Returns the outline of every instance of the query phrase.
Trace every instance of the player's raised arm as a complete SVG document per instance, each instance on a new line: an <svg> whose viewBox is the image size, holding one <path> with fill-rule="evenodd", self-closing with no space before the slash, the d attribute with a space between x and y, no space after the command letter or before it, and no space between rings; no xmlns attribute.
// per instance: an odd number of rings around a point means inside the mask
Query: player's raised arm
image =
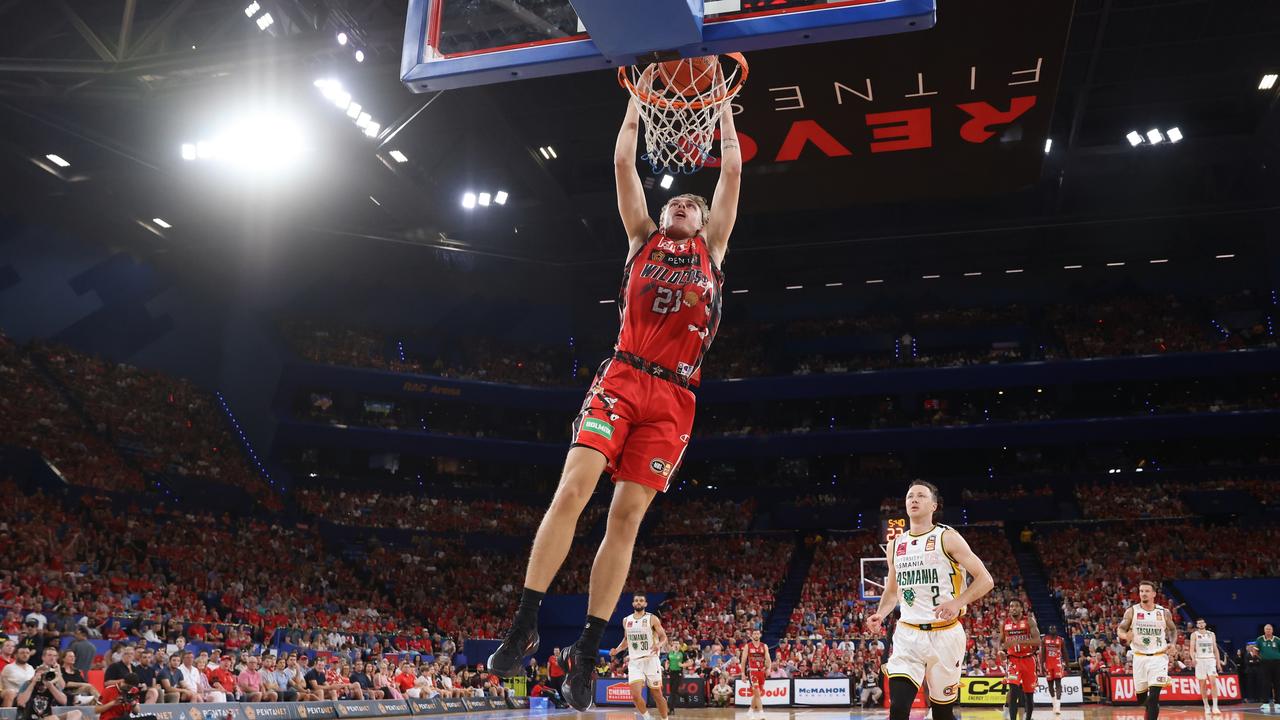
<svg viewBox="0 0 1280 720"><path fill-rule="evenodd" d="M717 266L721 265L727 250L729 237L736 222L741 181L742 159L740 146L733 119L732 102L724 104L720 120L721 143L720 174L711 204L711 208L704 236L707 241L712 258Z"/></svg>
<svg viewBox="0 0 1280 720"><path fill-rule="evenodd" d="M974 554L967 542L958 532L952 531L942 533L941 540L944 552L965 570L973 579L966 589L957 597L938 606L934 612L940 620L947 620L957 617L965 606L977 601L993 589L994 581L981 559Z"/></svg>
<svg viewBox="0 0 1280 720"><path fill-rule="evenodd" d="M635 166L637 139L639 124L639 110L634 99L628 103L628 108L617 137L615 148L614 163L618 208L629 242L628 260L641 248L656 226L648 213L643 187Z"/></svg>

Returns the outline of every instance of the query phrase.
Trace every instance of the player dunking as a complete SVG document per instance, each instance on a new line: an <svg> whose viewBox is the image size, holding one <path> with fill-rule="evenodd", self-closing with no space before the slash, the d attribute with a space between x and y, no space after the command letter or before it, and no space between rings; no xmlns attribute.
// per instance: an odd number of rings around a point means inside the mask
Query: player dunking
<svg viewBox="0 0 1280 720"><path fill-rule="evenodd" d="M747 716L748 720L757 716L763 718L763 692L766 678L772 667L772 663L769 649L761 640L761 631L753 630L751 634L751 641L745 645L741 651L739 662L743 675L743 680L749 684L751 695L751 705Z"/></svg>
<svg viewBox="0 0 1280 720"><path fill-rule="evenodd" d="M541 600L565 559L572 542L576 524L603 471L609 471L615 484L605 534L591 569L586 627L577 643L562 652L566 674L561 690L566 701L577 710L586 710L592 704L594 667L602 635L628 574L638 527L655 494L668 488L682 460L693 424L695 397L690 388L699 384L701 364L719 326L723 276L720 269L737 215L742 159L729 103L720 117L721 144L720 173L711 207L699 196L679 195L667 202L657 224L649 217L642 184L635 167L639 111L634 99L629 106L617 138L614 160L618 204L629 245L618 302L621 326L612 356L601 365L572 428L572 441L557 491L537 531L531 551L519 607L510 631L487 665L493 673L509 678L522 672L522 659L538 649L537 618Z"/></svg>
<svg viewBox="0 0 1280 720"><path fill-rule="evenodd" d="M1047 681L1048 691L1052 699L1053 713L1061 714L1062 680L1065 676L1065 655L1063 638L1057 634L1056 626L1051 625L1042 640L1041 659Z"/></svg>
<svg viewBox="0 0 1280 720"><path fill-rule="evenodd" d="M1155 720L1159 715L1159 697L1163 687L1169 683L1169 666L1166 652L1168 647L1176 643L1177 629L1171 612L1155 603L1156 587L1152 581L1141 581L1139 585L1139 604L1130 606L1126 611L1117 629L1117 636L1121 641L1128 642L1135 655L1133 663L1133 680L1138 703L1145 706L1145 720Z"/></svg>
<svg viewBox="0 0 1280 720"><path fill-rule="evenodd" d="M662 675L658 654L669 639L657 616L646 612L648 598L642 593L634 593L632 604L635 613L623 619L623 639L618 646L610 650L611 658L625 650L628 654L628 680L633 700L638 712L648 720L651 716L648 712L642 689L647 686L659 710L660 720L668 720L669 713L665 697L662 690Z"/></svg>
<svg viewBox="0 0 1280 720"><path fill-rule="evenodd" d="M868 631L876 633L896 606L901 608L901 615L894 632L891 655L884 669L889 678L890 720L907 720L919 687L926 682L934 720L953 720L967 636L959 620L967 605L986 595L995 585L987 569L958 532L948 526L935 524L934 517L942 505L938 489L931 483L917 480L908 486L905 502L910 531L895 538L887 547L888 574L885 589L876 613L867 618ZM966 589L965 571L973 578Z"/></svg>
<svg viewBox="0 0 1280 720"><path fill-rule="evenodd" d="M1036 656L1041 639L1035 617L1025 613L1025 608L1021 599L1015 598L1008 602L1008 617L1001 626L1000 645L1008 654L1011 671L1010 677L1017 677L1017 683L1010 681L1008 688L1010 695L1010 720L1017 720L1019 705L1024 709L1026 720L1031 720L1034 708L1034 695L1037 681Z"/></svg>
<svg viewBox="0 0 1280 720"><path fill-rule="evenodd" d="M1215 633L1207 629L1206 622L1202 617L1196 620L1196 630L1191 634L1190 641L1196 677L1200 687L1205 714L1221 714L1219 707L1219 691L1217 685L1218 675L1223 668ZM1212 709L1209 703L1210 694L1212 694Z"/></svg>

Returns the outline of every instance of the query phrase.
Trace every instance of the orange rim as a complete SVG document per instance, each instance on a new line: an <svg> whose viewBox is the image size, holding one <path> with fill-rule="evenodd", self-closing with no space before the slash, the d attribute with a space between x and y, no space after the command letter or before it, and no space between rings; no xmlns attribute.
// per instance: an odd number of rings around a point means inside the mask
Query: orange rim
<svg viewBox="0 0 1280 720"><path fill-rule="evenodd" d="M739 65L740 73L734 85L723 94L710 98L701 98L690 101L666 98L648 91L637 88L631 80L627 67L619 67L618 76L620 85L627 89L632 95L645 104L662 109L684 110L688 109L697 110L703 109L709 105L724 102L732 98L741 90L750 71L744 56L736 51L722 55L733 60Z"/></svg>

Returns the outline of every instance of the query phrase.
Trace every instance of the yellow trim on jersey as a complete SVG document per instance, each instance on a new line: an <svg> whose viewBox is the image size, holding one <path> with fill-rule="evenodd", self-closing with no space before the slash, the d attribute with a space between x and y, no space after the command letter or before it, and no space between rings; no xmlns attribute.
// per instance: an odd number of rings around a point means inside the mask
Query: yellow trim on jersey
<svg viewBox="0 0 1280 720"><path fill-rule="evenodd" d="M906 621L898 620L899 624L905 625L914 629L927 632L942 630L954 626L960 622L958 618L942 624L934 623L914 624Z"/></svg>
<svg viewBox="0 0 1280 720"><path fill-rule="evenodd" d="M929 695L930 704L935 705L949 705L957 703L959 700L959 687L957 683L955 697L949 700L938 700Z"/></svg>
<svg viewBox="0 0 1280 720"><path fill-rule="evenodd" d="M911 533L908 529L907 535L911 537L923 537L927 535L932 532L936 529L940 527L946 527L935 523L932 528L929 530L917 535L918 534Z"/></svg>
<svg viewBox="0 0 1280 720"><path fill-rule="evenodd" d="M958 567L958 563L945 548L944 536L946 531L949 530L956 532L952 527L943 525L944 526L938 526L943 528L943 532L939 536L939 542L940 548L945 557Z"/></svg>
<svg viewBox="0 0 1280 720"><path fill-rule="evenodd" d="M1134 651L1136 655L1149 657L1165 655L1167 651L1162 650L1155 653L1145 653Z"/></svg>
<svg viewBox="0 0 1280 720"><path fill-rule="evenodd" d="M889 678L893 678L898 677L907 679L913 683L918 690L921 686L921 683L915 681L913 677L907 674L903 674L899 673L895 674L890 674L886 672L886 676Z"/></svg>

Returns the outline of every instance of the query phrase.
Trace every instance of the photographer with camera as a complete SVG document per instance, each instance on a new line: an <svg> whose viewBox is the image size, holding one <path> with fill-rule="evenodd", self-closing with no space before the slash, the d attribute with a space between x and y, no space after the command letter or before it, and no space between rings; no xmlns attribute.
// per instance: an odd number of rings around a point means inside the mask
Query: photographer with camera
<svg viewBox="0 0 1280 720"><path fill-rule="evenodd" d="M122 678L118 684L107 686L101 695L99 704L95 706L98 720L118 720L123 717L132 715L140 719L147 718L155 720L155 715L137 716L138 708L144 697L144 691L139 677L135 673L130 673ZM78 720L78 718L66 718L66 720Z"/></svg>
<svg viewBox="0 0 1280 720"><path fill-rule="evenodd" d="M16 698L19 720L37 720L53 716L53 707L69 705L68 699L64 691L65 685L58 662L57 648L47 646L42 655L42 664L34 669L33 676ZM83 714L77 710L72 710L58 716L64 720L81 720Z"/></svg>

